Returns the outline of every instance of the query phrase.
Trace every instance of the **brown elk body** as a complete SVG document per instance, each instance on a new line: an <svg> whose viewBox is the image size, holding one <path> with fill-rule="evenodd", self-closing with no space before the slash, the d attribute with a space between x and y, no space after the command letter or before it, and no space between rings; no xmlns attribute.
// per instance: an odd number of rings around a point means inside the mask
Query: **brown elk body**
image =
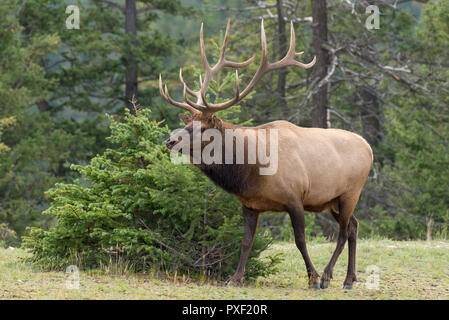
<svg viewBox="0 0 449 320"><path fill-rule="evenodd" d="M373 156L370 146L362 137L348 131L336 129L305 128L299 127L287 121L275 121L256 127L240 127L223 121L214 115L214 112L230 107L245 97L263 75L269 71L288 66L295 66L306 69L313 66L315 59L310 64L302 64L294 59L301 54L294 51L295 37L292 23L291 28L290 48L285 58L275 63L268 63L267 59L266 40L262 22L261 32L262 48L262 60L258 70L246 88L240 93L237 73L236 77L236 95L232 100L219 104L208 103L205 98L205 92L213 75L224 67L240 68L249 65L254 59L241 63L227 61L224 54L229 35L229 22L219 61L212 69L207 62L203 40L203 28L201 28L200 42L203 64L206 70L204 81L200 79L201 90L195 92L187 87L180 71L180 79L184 87L185 104L175 101L169 96L167 86L163 91L161 77L160 82L161 95L169 102L178 107L188 110L192 115L180 114L181 119L186 123L185 129L193 139L193 121L201 122L201 130L214 129L219 131L225 141L226 130L233 130L236 136L243 135L242 139L246 139L245 148L246 160L249 156L248 139L254 138L268 145L273 142L267 138L274 128L277 132L277 169L274 174L261 175L259 169L263 167L260 163L226 164L206 164L202 162L195 164L218 185L236 196L242 204L244 219L244 234L239 264L236 271L226 284L238 284L242 282L246 262L251 249L260 214L266 211L289 212L295 235L295 242L304 259L309 279L309 286L316 288L327 288L332 277L333 268L347 240L349 248L349 259L347 276L344 282L344 288L352 288L353 281L357 280L355 270L356 241L358 224L353 212L372 166ZM317 213L330 211L340 227L336 248L321 278L313 265L307 252L304 228L304 210ZM172 137L167 140L167 148L172 149L179 141ZM196 102L189 100L188 95L196 97ZM223 144L223 149L232 148L235 154L235 146L228 147ZM262 137L261 131L269 133Z"/></svg>

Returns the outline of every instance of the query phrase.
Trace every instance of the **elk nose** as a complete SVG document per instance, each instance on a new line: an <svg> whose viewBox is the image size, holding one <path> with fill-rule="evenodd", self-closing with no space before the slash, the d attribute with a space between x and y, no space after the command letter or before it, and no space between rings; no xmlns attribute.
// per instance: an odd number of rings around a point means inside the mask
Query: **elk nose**
<svg viewBox="0 0 449 320"><path fill-rule="evenodd" d="M171 149L176 142L175 140L171 140L170 138L166 140L165 143L167 148L170 149Z"/></svg>

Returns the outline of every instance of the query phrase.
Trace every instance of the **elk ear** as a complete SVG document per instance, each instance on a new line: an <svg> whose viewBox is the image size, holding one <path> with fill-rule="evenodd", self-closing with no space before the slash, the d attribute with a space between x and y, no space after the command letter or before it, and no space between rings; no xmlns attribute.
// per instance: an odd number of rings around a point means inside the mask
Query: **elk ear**
<svg viewBox="0 0 449 320"><path fill-rule="evenodd" d="M179 115L178 113L178 117L185 123L183 124L187 124L192 121L192 119L191 115L181 113Z"/></svg>
<svg viewBox="0 0 449 320"><path fill-rule="evenodd" d="M221 131L222 127L222 120L217 117L214 117L214 121L215 123L214 127L219 130Z"/></svg>

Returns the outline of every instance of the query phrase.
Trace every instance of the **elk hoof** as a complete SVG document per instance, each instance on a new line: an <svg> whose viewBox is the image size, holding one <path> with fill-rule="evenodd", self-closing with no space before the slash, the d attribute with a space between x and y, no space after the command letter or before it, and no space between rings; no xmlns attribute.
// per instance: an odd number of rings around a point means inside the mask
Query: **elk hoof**
<svg viewBox="0 0 449 320"><path fill-rule="evenodd" d="M311 288L316 289L320 289L320 285L318 284L312 284L314 285L309 285L309 289L313 289Z"/></svg>
<svg viewBox="0 0 449 320"><path fill-rule="evenodd" d="M352 289L352 285L347 285L349 284L343 286L343 290L351 290Z"/></svg>
<svg viewBox="0 0 449 320"><path fill-rule="evenodd" d="M330 281L324 280L325 281L321 281L321 289L325 289L328 288L328 287L330 283Z"/></svg>

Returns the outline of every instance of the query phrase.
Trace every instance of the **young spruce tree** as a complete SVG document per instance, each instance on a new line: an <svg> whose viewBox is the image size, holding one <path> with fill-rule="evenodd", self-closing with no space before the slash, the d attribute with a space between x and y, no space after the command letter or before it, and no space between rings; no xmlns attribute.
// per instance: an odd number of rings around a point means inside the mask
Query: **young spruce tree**
<svg viewBox="0 0 449 320"><path fill-rule="evenodd" d="M46 194L53 201L51 207L44 212L57 218L57 223L47 231L39 228L31 228L29 237L24 238L24 244L33 254L30 260L47 268L64 268L73 263L83 268L96 268L109 263L124 262L137 272L151 269L195 273L224 278L230 275L237 264L243 230L239 204L233 197L211 183L201 172L191 165L179 165L171 162L169 151L161 144L169 129L150 119L150 109L144 109L133 116L126 110L124 122L120 122L111 116L111 136L107 139L116 146L108 149L101 155L96 155L87 166L74 165L73 168L81 173L83 178L72 184L58 184ZM278 257L269 257L267 261L256 259L272 240L267 233L258 232L247 268L249 277L268 274L274 271Z"/></svg>

